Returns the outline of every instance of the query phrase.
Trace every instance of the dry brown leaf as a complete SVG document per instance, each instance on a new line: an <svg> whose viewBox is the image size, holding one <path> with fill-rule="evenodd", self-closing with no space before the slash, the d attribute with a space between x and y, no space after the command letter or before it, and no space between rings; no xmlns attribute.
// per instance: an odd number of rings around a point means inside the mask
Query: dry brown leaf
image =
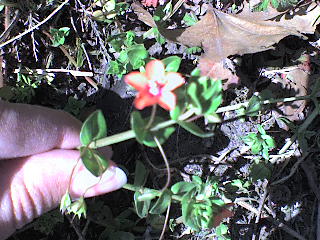
<svg viewBox="0 0 320 240"><path fill-rule="evenodd" d="M206 58L201 58L199 62L199 68L202 74L203 75L211 77L211 78L222 79L222 80L227 79L227 81L223 83L223 88L226 89L233 85L238 85L239 83L239 78L238 76L234 74L226 67L224 65L223 61L217 62L211 61L210 59Z"/></svg>
<svg viewBox="0 0 320 240"><path fill-rule="evenodd" d="M246 4L241 14L233 15L224 13L216 9L210 8L204 17L196 24L190 27L181 29L166 29L158 25L153 19L151 14L147 11L138 3L133 3L132 7L138 18L146 24L152 27L158 27L160 33L167 39L188 46L200 46L204 49L204 53L200 61L200 67L202 74L215 78L228 79L227 84L238 84L238 79L232 72L222 66L221 61L231 55L240 55L259 52L271 49L273 45L288 35L295 35L303 38L302 33L314 33L316 25L320 19L317 19L320 14L320 7L315 4L306 5L305 9L301 9L299 14L287 17L287 14L280 13L271 8L269 12L251 12L248 5ZM273 21L269 20L273 17Z"/></svg>
<svg viewBox="0 0 320 240"><path fill-rule="evenodd" d="M294 29L300 32L308 34L313 34L315 30L317 23L319 23L319 19L317 19L320 13L319 6L315 3L310 2L302 5L293 11L289 10L283 12L279 12L274 8L269 7L268 11L260 12L253 12L248 3L244 2L244 7L242 12L236 15L242 18L248 20L253 19L261 21L267 21L276 22L276 25Z"/></svg>
<svg viewBox="0 0 320 240"><path fill-rule="evenodd" d="M263 51L272 48L272 45L278 42L283 38L289 35L304 36L300 33L308 33L313 32L315 28L312 24L320 14L320 7L316 6L310 6L309 12L304 15L293 16L290 20L283 17L278 21L265 21L271 17L274 17L274 12L263 13L263 17L258 17L257 13L250 13L249 10L243 11L242 15L233 15L224 13L216 9L211 8L201 20L196 24L190 27L182 29L165 29L160 26L157 26L160 32L166 39L180 43L189 46L201 46L204 50L204 56L214 62L218 62L231 55L253 53ZM132 7L140 20L152 27L157 25L152 18L151 14L141 7L138 3L133 3Z"/></svg>
<svg viewBox="0 0 320 240"><path fill-rule="evenodd" d="M310 73L310 58L308 55L304 55L306 60L299 65L286 73L281 75L282 77L281 79L273 78L272 83L267 89L273 92L276 98L281 98L287 96L303 96L308 94ZM285 103L277 103L277 111L273 109L273 114L276 120L281 116L287 117L290 121L295 121L304 119L303 112L305 108L306 104L306 100L302 100L298 101ZM288 128L282 121L277 121L279 126L284 129L288 130Z"/></svg>

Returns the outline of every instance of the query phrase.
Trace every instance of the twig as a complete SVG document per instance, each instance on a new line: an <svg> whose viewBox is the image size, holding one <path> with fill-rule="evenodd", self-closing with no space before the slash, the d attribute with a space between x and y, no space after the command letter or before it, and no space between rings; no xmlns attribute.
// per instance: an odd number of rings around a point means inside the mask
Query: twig
<svg viewBox="0 0 320 240"><path fill-rule="evenodd" d="M63 45L59 45L59 47L64 54L74 66L75 67L77 68L78 67L76 62L73 57L69 54L67 50ZM84 76L84 77L88 83L96 89L98 89L98 87L96 83L89 77L88 76ZM49 33L43 30L42 32L52 40L53 38Z"/></svg>
<svg viewBox="0 0 320 240"><path fill-rule="evenodd" d="M90 223L91 223L90 219L87 219L85 226L82 231L82 236L84 236L85 238L86 234L86 233L88 229ZM80 240L81 240L81 238L77 239Z"/></svg>
<svg viewBox="0 0 320 240"><path fill-rule="evenodd" d="M286 152L289 148L296 140L298 136L298 134L306 130L308 127L312 122L319 114L319 109L316 107L311 114L310 114L299 128L297 131L283 147L279 150L278 154L280 155ZM271 163L275 163L278 158L279 157L275 157L269 160Z"/></svg>
<svg viewBox="0 0 320 240"><path fill-rule="evenodd" d="M167 180L165 185L162 189L161 191L163 191L167 189L170 183L171 177L171 175L169 163L164 151L157 137L154 136L153 138L156 143L159 150L162 156L166 166L167 174Z"/></svg>
<svg viewBox="0 0 320 240"><path fill-rule="evenodd" d="M70 216L66 214L65 216L66 216L70 223L72 227L75 231L78 236L79 240L85 240L84 236L82 234L81 230L79 229L78 228L73 222L73 220Z"/></svg>
<svg viewBox="0 0 320 240"><path fill-rule="evenodd" d="M265 189L264 193L262 197L259 202L258 213L255 220L255 226L254 224L255 229L253 230L255 230L253 236L252 235L252 240L256 239L260 239L258 238L260 234L257 235L256 233L257 231L257 227L260 220L263 207L267 196L268 192L267 188L268 182L266 179L263 184Z"/></svg>
<svg viewBox="0 0 320 240"><path fill-rule="evenodd" d="M316 239L319 240L320 238L320 202L318 199L318 204L317 219L317 226L316 235Z"/></svg>
<svg viewBox="0 0 320 240"><path fill-rule="evenodd" d="M22 33L14 37L7 41L2 44L0 44L0 48L2 48L7 45L21 38L31 32L38 28L49 20L65 5L70 1L68 0L66 0L61 4L50 14L42 21L37 24L33 27Z"/></svg>
<svg viewBox="0 0 320 240"><path fill-rule="evenodd" d="M293 166L290 171L289 175L286 176L278 180L271 183L272 187L274 185L280 184L286 181L294 175L299 166L310 154L309 152L308 154L307 154L299 159Z"/></svg>
<svg viewBox="0 0 320 240"><path fill-rule="evenodd" d="M76 62L73 58L68 52L66 48L62 45L59 45L59 47L64 54L75 67L77 67L77 63ZM42 32L51 40L53 40L53 38L47 31L43 30Z"/></svg>
<svg viewBox="0 0 320 240"><path fill-rule="evenodd" d="M20 73L33 75L32 74L44 75L52 73L68 73L76 77L92 77L94 73L90 72L80 71L65 69L16 69L15 68L14 73Z"/></svg>
<svg viewBox="0 0 320 240"><path fill-rule="evenodd" d="M4 77L3 74L4 76L3 71L3 60L4 62L3 56L0 56L0 88L4 87Z"/></svg>
<svg viewBox="0 0 320 240"><path fill-rule="evenodd" d="M171 206L171 202L170 202L167 208L165 219L164 225L160 236L159 239L160 240L162 240L164 236L165 232L169 217L170 210Z"/></svg>
<svg viewBox="0 0 320 240"><path fill-rule="evenodd" d="M307 240L297 232L287 226L279 221L275 219L271 218L267 218L268 222L269 221L276 226L283 229L285 232L297 239L302 240Z"/></svg>
<svg viewBox="0 0 320 240"><path fill-rule="evenodd" d="M15 14L11 22L10 21L10 11L6 9L8 8L9 10L9 7L6 7L5 15L6 14L5 18L4 31L0 36L0 42L4 41L8 36L15 25L16 24L20 14L20 11L18 10L15 11Z"/></svg>
<svg viewBox="0 0 320 240"><path fill-rule="evenodd" d="M307 163L307 161L306 161L302 163L301 166L307 177L309 185L311 189L315 195L319 203L320 201L320 190L318 186L318 183L316 183L315 178L315 173L316 175L314 168L310 168ZM311 159L311 156L310 157Z"/></svg>
<svg viewBox="0 0 320 240"><path fill-rule="evenodd" d="M268 217L264 216L265 220L266 219L276 226L283 229L286 232L292 236L300 240L306 240L305 238L295 231L279 221L270 217ZM257 209L253 207L249 204L245 202L240 201L236 201L234 202L240 206L241 206L257 215L259 212Z"/></svg>
<svg viewBox="0 0 320 240"><path fill-rule="evenodd" d="M306 100L311 98L311 95L305 95L303 96L291 97L275 99L265 100L260 102L261 105L265 105L270 104L281 102L289 102L301 100ZM233 105L222 107L218 108L216 112L216 113L220 113L224 112L233 111L241 108L242 107L246 108L249 104L249 101L248 101L246 102L245 102Z"/></svg>

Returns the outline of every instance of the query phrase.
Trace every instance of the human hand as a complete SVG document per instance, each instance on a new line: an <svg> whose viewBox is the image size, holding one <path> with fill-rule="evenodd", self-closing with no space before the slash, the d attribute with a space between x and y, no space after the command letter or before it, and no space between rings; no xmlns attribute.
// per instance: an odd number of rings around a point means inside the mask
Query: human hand
<svg viewBox="0 0 320 240"><path fill-rule="evenodd" d="M81 123L70 115L61 111L31 105L7 103L0 100L0 210L0 240L8 237L16 230L42 214L58 206L61 199L68 187L71 172L79 157L79 151L73 149L80 145L79 134L81 127ZM126 181L126 176L123 171L118 168L113 164L103 175L102 179L93 176L80 162L75 170L71 184L70 191L72 198L79 198L88 187L95 185L86 192L85 197L95 196L119 189Z"/></svg>

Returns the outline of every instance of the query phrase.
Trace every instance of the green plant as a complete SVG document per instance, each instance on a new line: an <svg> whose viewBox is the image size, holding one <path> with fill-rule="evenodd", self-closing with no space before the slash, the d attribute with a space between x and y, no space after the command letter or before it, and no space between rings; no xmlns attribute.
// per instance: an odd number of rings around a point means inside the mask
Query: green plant
<svg viewBox="0 0 320 240"><path fill-rule="evenodd" d="M116 75L119 77L131 71L139 68L145 65L146 61L149 56L148 52L143 44L138 44L136 41L136 36L134 32L128 31L129 32L119 34L111 37L108 41L113 50L118 53L118 57L116 60L110 61L108 70L107 71L108 74Z"/></svg>
<svg viewBox="0 0 320 240"><path fill-rule="evenodd" d="M129 6L128 3L124 2L119 2L115 0L109 0L105 1L101 0L95 0L95 5L100 8L99 10L95 10L92 15L94 20L106 23L110 23L113 22L117 15L122 15Z"/></svg>
<svg viewBox="0 0 320 240"><path fill-rule="evenodd" d="M187 26L191 26L196 24L198 21L197 16L196 18L195 14L191 13L186 13L183 18L183 20Z"/></svg>
<svg viewBox="0 0 320 240"><path fill-rule="evenodd" d="M141 144L151 147L157 147L160 152L167 167L167 183L161 190L153 189L144 186L148 176L148 170L140 161L136 162L135 176L133 184L126 184L123 188L134 192L134 204L136 214L141 218L147 218L151 216L158 216L167 212L164 223L166 225L171 204L180 204L183 222L194 231L216 227L216 235L221 239L228 239L226 225L220 225L224 219L233 215L228 208L230 201L225 198L227 188L222 188L215 177L208 177L205 182L198 176L192 176L192 182L183 181L175 183L169 188L170 176L169 164L164 151L162 145L172 134L175 130L175 125L179 125L190 133L199 137L211 137L214 132L206 132L192 121L203 117L215 125L221 121L217 113L232 110L244 109L242 116L254 116L261 110L263 105L272 103L299 100L313 97L307 96L294 98L263 100L255 96L249 102L218 108L222 101L222 81L201 76L198 69L192 70L187 86L181 85L184 81L182 75L177 72L182 60L174 55L161 61L152 59L141 72L135 71L125 76L124 80L139 91L133 104L139 110L152 105L152 110L149 117L145 117L138 111L132 111L131 116L131 130L107 137L107 124L101 111L94 112L83 124L80 136L81 146L79 146L82 161L85 167L95 176L102 176L109 166L109 160L99 153L97 148L110 145L134 138ZM269 151L276 146L273 138L266 133L262 126L258 125L258 133L251 133L242 140L251 147L253 154L259 154L265 159L269 159ZM68 213L73 213L78 216L85 215L86 206L82 198L72 203L68 189L61 203L60 209ZM270 176L270 170L266 164L257 159L251 168L253 181ZM134 35L126 32L121 39L122 43L115 42L114 49L120 48L124 45L129 46L134 43ZM249 182L237 181L231 181L231 186L238 188L240 192L248 192ZM157 104L171 113L166 117L157 115ZM174 226L172 220L170 225Z"/></svg>
<svg viewBox="0 0 320 240"><path fill-rule="evenodd" d="M266 132L261 125L257 125L258 131L258 133L250 133L246 136L241 139L250 147L253 154L260 154L264 159L268 160L269 158L269 151L275 147L276 145L274 139L266 133Z"/></svg>
<svg viewBox="0 0 320 240"><path fill-rule="evenodd" d="M282 8L286 8L292 6L293 6L298 3L298 0L262 0L261 2L254 6L254 10L257 11L263 11L267 10L268 6L271 4L273 8L277 8L277 9L281 7Z"/></svg>
<svg viewBox="0 0 320 240"><path fill-rule="evenodd" d="M64 44L65 43L65 39L70 33L70 28L68 27L62 27L58 29L52 28L51 27L50 32L52 36L52 45L53 47L57 47Z"/></svg>
<svg viewBox="0 0 320 240"><path fill-rule="evenodd" d="M75 98L70 96L68 99L68 101L65 107L64 106L64 111L66 111L74 115L74 116L78 116L79 115L82 108L86 105L86 101L82 100L78 100Z"/></svg>

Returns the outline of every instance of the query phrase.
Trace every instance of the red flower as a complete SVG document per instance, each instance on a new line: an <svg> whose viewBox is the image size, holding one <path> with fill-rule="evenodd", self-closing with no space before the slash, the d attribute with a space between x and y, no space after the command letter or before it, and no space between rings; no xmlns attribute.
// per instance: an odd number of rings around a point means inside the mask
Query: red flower
<svg viewBox="0 0 320 240"><path fill-rule="evenodd" d="M150 7L150 6L157 7L158 3L158 0L142 0L142 4L145 6Z"/></svg>
<svg viewBox="0 0 320 240"><path fill-rule="evenodd" d="M184 84L184 79L180 73L172 72L165 72L165 67L163 63L159 60L151 60L146 66L146 72L144 73L139 72L135 71L130 73L125 76L125 82L133 87L139 91L134 102L135 107L140 110L146 107L151 106L155 104L159 104L163 108L167 110L171 110L175 108L176 102L176 95L172 91Z"/></svg>

